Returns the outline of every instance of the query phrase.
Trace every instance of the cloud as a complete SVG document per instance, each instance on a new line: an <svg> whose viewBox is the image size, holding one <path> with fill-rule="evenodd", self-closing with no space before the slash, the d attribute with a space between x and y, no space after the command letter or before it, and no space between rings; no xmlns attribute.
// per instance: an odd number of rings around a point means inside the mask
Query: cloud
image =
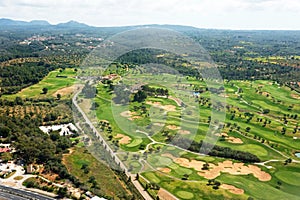
<svg viewBox="0 0 300 200"><path fill-rule="evenodd" d="M45 19L53 23L67 21L72 19L93 25L106 26L139 24L158 23L163 24L165 23L191 25L203 27L224 27L232 28L233 26L237 28L246 26L255 27L255 23L263 25L262 21L268 24L272 24L277 27L279 22L281 27L285 27L286 25L281 18L295 19L300 18L299 9L300 11L300 0L190 0L186 1L178 0L161 0L159 1L147 0L56 0L0 0L0 17L8 17L16 19L30 20L35 19ZM293 26L297 26L300 30L300 22L295 22Z"/></svg>

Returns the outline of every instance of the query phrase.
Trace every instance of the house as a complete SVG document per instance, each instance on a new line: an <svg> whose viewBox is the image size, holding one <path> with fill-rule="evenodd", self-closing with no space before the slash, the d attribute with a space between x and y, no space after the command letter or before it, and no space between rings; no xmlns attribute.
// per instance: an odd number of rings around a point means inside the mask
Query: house
<svg viewBox="0 0 300 200"><path fill-rule="evenodd" d="M11 148L3 147L5 148L0 148L0 153L4 153L12 151L9 149Z"/></svg>

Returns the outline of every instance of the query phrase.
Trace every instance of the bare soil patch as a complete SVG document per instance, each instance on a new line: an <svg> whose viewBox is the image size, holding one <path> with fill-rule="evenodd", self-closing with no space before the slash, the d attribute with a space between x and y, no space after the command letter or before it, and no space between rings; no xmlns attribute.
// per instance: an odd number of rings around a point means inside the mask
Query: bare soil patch
<svg viewBox="0 0 300 200"><path fill-rule="evenodd" d="M76 84L74 85L73 85L69 87L63 88L56 91L52 96L56 97L58 93L59 94L62 96L65 96L71 94L72 94L77 91L80 86L81 85Z"/></svg>
<svg viewBox="0 0 300 200"><path fill-rule="evenodd" d="M122 144L129 144L131 142L131 138L128 136L126 136L122 134L118 134L114 137L117 139L119 139L120 137L119 143Z"/></svg>
<svg viewBox="0 0 300 200"><path fill-rule="evenodd" d="M234 194L240 194L238 195L244 194L244 190L236 187L232 185L224 184L222 184L221 187L222 189L229 190L229 192L233 193Z"/></svg>

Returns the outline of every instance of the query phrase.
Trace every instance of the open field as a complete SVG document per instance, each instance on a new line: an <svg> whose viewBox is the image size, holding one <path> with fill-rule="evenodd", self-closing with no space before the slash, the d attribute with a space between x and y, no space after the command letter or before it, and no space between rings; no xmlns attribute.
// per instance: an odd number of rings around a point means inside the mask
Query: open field
<svg viewBox="0 0 300 200"><path fill-rule="evenodd" d="M99 189L95 191L100 195L106 194L117 199L121 198L128 193L124 188L125 187L117 178L111 169L105 164L98 161L83 147L75 147L74 151L70 154L64 156L63 162L66 166L69 172L75 176L82 182L88 185L91 189L93 188L92 183L89 182L90 177L94 177ZM86 165L89 171L86 173L83 168L84 165ZM113 179L117 181L109 181Z"/></svg>
<svg viewBox="0 0 300 200"><path fill-rule="evenodd" d="M22 90L16 94L14 95L4 95L5 98L13 99L18 96L24 98L45 98L52 97L56 98L57 93L61 94L62 98L71 96L77 88L73 86L76 80L75 77L77 73L71 68L67 68L65 69L61 71L59 69L51 72L42 80L38 83ZM42 92L43 88L47 88L48 90L47 94L42 94Z"/></svg>

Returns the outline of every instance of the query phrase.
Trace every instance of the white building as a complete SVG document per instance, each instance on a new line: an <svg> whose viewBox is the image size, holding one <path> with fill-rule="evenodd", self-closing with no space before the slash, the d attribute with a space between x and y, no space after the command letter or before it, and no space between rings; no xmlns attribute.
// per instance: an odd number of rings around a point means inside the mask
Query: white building
<svg viewBox="0 0 300 200"><path fill-rule="evenodd" d="M48 134L54 131L59 131L59 134L62 136L72 135L77 132L78 132L78 130L76 126L74 124L70 123L69 124L65 124L49 126L41 126L39 127L44 133Z"/></svg>

